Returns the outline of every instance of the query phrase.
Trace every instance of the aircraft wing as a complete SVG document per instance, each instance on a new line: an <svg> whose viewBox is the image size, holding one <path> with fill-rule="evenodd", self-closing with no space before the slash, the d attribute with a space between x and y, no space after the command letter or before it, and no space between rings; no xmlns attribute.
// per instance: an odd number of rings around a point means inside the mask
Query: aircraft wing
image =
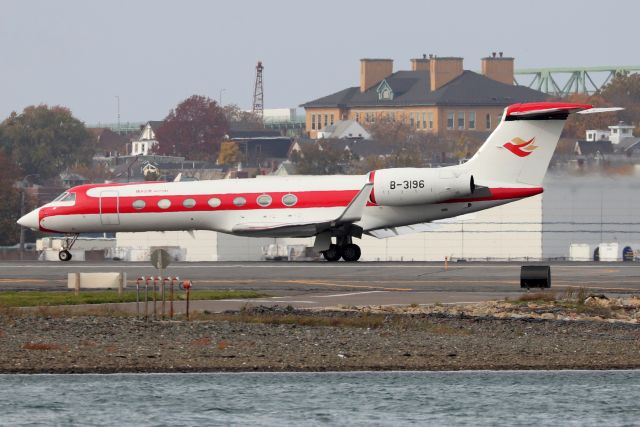
<svg viewBox="0 0 640 427"><path fill-rule="evenodd" d="M428 223L421 223L398 227L395 227L371 230L364 233L380 239L402 235L432 231L436 231L441 228L446 224L457 224L472 220L476 218L476 214L464 214L456 217L433 221Z"/></svg>
<svg viewBox="0 0 640 427"><path fill-rule="evenodd" d="M240 223L231 228L233 234L256 237L309 237L313 236L340 225L357 222L361 219L365 207L369 199L370 194L373 187L373 183L367 183L363 187L339 216L307 222L295 222L277 223L273 222L253 223Z"/></svg>

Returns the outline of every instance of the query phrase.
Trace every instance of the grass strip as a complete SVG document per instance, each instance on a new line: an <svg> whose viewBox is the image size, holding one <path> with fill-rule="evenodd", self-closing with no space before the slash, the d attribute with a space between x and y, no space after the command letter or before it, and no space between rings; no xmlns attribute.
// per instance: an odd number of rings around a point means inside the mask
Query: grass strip
<svg viewBox="0 0 640 427"><path fill-rule="evenodd" d="M118 295L117 291L105 290L107 291L83 291L77 296L71 291L6 291L0 292L0 306L11 307L50 306L68 305L136 302L136 290L125 290L122 295ZM190 292L190 300L209 300L257 298L266 296L255 291L235 290L195 290ZM174 300L184 300L186 297L184 291L174 292ZM140 300L144 301L144 292L140 292ZM154 298L150 291L148 297L150 301ZM160 295L158 291L156 298L160 301ZM165 296L167 301L169 297L168 291Z"/></svg>

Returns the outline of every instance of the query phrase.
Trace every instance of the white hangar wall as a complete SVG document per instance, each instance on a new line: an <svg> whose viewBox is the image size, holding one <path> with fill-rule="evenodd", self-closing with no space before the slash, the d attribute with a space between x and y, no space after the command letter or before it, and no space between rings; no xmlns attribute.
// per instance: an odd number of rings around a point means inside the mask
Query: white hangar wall
<svg viewBox="0 0 640 427"><path fill-rule="evenodd" d="M542 257L542 196L536 196L520 201L472 214L473 218L436 226L432 231L408 234L382 239L366 236L353 241L362 247L362 261L442 261L446 256L450 259L536 259ZM196 231L192 234L186 232L117 233L117 247L124 252L131 250L144 257L144 251L154 246L183 247L185 261L255 261L263 259L262 248L271 244L284 246L302 244L313 247L313 239L284 239L239 237L211 231Z"/></svg>

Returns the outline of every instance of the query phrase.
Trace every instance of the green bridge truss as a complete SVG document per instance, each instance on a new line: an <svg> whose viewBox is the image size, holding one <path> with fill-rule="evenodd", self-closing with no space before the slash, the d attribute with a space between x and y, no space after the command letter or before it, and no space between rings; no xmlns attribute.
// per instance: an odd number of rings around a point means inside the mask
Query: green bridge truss
<svg viewBox="0 0 640 427"><path fill-rule="evenodd" d="M618 73L628 73L640 71L640 66L598 66L600 67L566 68L551 68L519 69L515 70L514 82L555 96L566 96L572 94L592 94L603 87ZM530 82L527 84L523 82L528 81ZM517 82L519 78L522 82Z"/></svg>

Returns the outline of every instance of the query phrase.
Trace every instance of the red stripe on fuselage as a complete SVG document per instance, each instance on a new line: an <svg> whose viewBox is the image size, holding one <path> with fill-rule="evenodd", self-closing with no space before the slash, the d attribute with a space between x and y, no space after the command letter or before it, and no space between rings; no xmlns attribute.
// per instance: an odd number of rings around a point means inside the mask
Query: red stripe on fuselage
<svg viewBox="0 0 640 427"><path fill-rule="evenodd" d="M119 196L118 209L118 214L208 211L237 211L275 209L290 209L346 207L357 194L359 190L347 190L333 191L276 192L196 195L124 196ZM97 186L90 185L73 188L68 191L76 193L76 202L74 206L42 207L39 212L40 220L47 217L63 215L100 215L100 197L87 196L86 192L91 188L112 186L111 184ZM496 188L490 189L491 195L483 197L472 197L449 199L438 204L516 199L529 197L542 193L544 189L539 188ZM263 194L269 194L272 198L272 203L267 207L258 206L256 199ZM282 203L282 197L288 194L295 194L298 200L294 206L288 207ZM213 208L209 206L207 202L212 196L221 200L220 206ZM171 206L167 209L158 208L157 203L163 199L171 200ZM182 204L185 199L194 199L197 204L192 208L185 208ZM132 203L137 200L144 200L145 207L139 210L133 208ZM233 205L233 200L238 197L244 197L247 202L242 206ZM53 231L47 230L41 228L42 231ZM373 205L369 201L368 206Z"/></svg>

